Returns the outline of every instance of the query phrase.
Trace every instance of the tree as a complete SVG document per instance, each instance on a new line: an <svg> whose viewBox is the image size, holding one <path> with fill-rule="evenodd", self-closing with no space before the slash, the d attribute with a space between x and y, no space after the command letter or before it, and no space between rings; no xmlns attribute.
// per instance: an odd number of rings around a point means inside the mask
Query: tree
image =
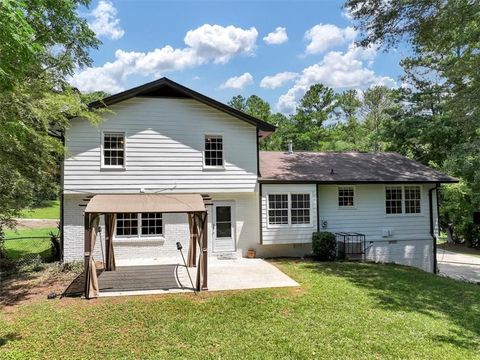
<svg viewBox="0 0 480 360"><path fill-rule="evenodd" d="M332 115L335 107L336 98L333 90L321 84L313 84L305 94L300 101L295 114L291 118L294 124L290 137L294 144L297 149L307 151L319 150L321 148L320 143L325 136L326 131L323 125L328 118Z"/></svg>
<svg viewBox="0 0 480 360"><path fill-rule="evenodd" d="M389 48L404 40L412 46L412 55L401 62L405 72L403 79L410 89L402 94L403 106L389 128L389 132L398 136L393 145L409 155L425 163L431 164L462 179L459 185L451 186L444 194L444 222L448 223L453 238L471 241L473 236L479 237L480 230L472 224L471 212L479 207L480 169L476 161L479 155L478 148L480 140L480 51L480 2L468 0L417 0L413 1L393 0L347 0L345 6L356 21L362 35L360 44L364 46L378 45Z"/></svg>
<svg viewBox="0 0 480 360"><path fill-rule="evenodd" d="M370 151L377 152L384 150L385 146L384 142L382 140L382 132L384 128L384 125L390 117L389 113L390 113L394 106L391 91L387 88L383 86L375 86L365 91L363 95L364 99L363 98L362 110L364 115L365 127L368 132L368 146Z"/></svg>
<svg viewBox="0 0 480 360"><path fill-rule="evenodd" d="M87 6L90 1L6 0L0 3L0 95L0 178L0 229L3 225L14 226L13 218L17 216L22 208L32 205L38 194L55 189L59 160L64 154L60 135L68 125L70 117L81 116L93 122L101 120L98 113L89 111L77 90L71 88L65 80L66 76L71 75L76 67L89 65L91 61L87 50L97 47L99 43L94 34L88 27L86 20L78 16L77 9L79 5Z"/></svg>

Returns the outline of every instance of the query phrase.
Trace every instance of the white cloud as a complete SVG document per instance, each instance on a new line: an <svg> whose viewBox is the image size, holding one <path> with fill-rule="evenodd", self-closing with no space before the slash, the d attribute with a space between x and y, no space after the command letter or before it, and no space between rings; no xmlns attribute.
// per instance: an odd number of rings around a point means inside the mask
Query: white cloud
<svg viewBox="0 0 480 360"><path fill-rule="evenodd" d="M301 73L293 86L284 94L280 96L277 105L278 110L285 113L290 113L294 111L299 100L314 83L321 83L332 88L359 88L377 84L381 84L390 85L395 84L394 80L388 77L378 77L370 67L376 55L377 50L373 47L369 48L364 48L356 47L352 42L346 52L334 51L327 53L321 61L304 69Z"/></svg>
<svg viewBox="0 0 480 360"><path fill-rule="evenodd" d="M340 28L335 25L329 24L317 24L305 33L305 38L309 43L306 48L305 53L308 54L314 54L323 52L335 46L343 45L354 40L357 34L356 30L352 27Z"/></svg>
<svg viewBox="0 0 480 360"><path fill-rule="evenodd" d="M239 76L235 76L228 79L219 87L223 89L228 88L233 89L240 90L249 85L253 84L253 78L251 74L247 72Z"/></svg>
<svg viewBox="0 0 480 360"><path fill-rule="evenodd" d="M187 46L183 48L174 48L169 45L146 52L140 52L117 50L115 54L115 60L98 67L92 67L76 73L70 81L72 85L83 91L91 91L102 90L110 93L114 93L123 90L123 85L129 75L153 76L159 77L168 72L186 69L211 62L221 64L228 62L232 57L242 54L249 55L253 54L258 33L255 28L245 29L229 26L225 27L206 24L198 28L187 32L184 41Z"/></svg>
<svg viewBox="0 0 480 360"><path fill-rule="evenodd" d="M120 21L117 17L117 10L112 3L108 0L100 0L96 7L92 10L91 16L93 17L93 21L89 25L91 29L95 32L98 37L103 36L110 39L115 40L119 39L124 36L124 31L120 25Z"/></svg>
<svg viewBox="0 0 480 360"><path fill-rule="evenodd" d="M285 83L294 79L298 76L298 74L294 72L282 72L276 74L272 76L266 76L262 79L260 83L260 87L264 88L273 89L280 87L285 84Z"/></svg>
<svg viewBox="0 0 480 360"><path fill-rule="evenodd" d="M278 27L273 31L266 35L263 39L267 45L276 45L284 43L288 41L288 36L285 27Z"/></svg>

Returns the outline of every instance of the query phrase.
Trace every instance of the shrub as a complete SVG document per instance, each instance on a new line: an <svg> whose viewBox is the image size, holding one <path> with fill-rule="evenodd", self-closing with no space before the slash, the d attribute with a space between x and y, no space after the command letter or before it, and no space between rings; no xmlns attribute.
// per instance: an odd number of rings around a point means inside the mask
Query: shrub
<svg viewBox="0 0 480 360"><path fill-rule="evenodd" d="M331 261L335 260L337 251L337 245L336 238L334 234L329 232L314 232L312 235L312 244L313 254L316 259L323 261Z"/></svg>

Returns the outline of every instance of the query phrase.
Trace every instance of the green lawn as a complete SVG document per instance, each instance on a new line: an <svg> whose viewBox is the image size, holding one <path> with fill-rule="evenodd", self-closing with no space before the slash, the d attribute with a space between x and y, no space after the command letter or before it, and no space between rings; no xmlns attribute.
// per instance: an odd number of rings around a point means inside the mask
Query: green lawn
<svg viewBox="0 0 480 360"><path fill-rule="evenodd" d="M45 358L165 359L170 358L195 359L213 358L232 359L244 358L257 359L469 359L480 358L480 287L436 276L406 267L345 263L323 264L304 262L285 261L277 265L301 284L301 288L252 290L233 292L207 292L199 295L187 294L141 297L106 298L88 301L80 299L46 300L18 306L13 311L0 313L0 359Z"/></svg>
<svg viewBox="0 0 480 360"><path fill-rule="evenodd" d="M60 215L60 205L59 200L54 200L49 202L43 207L35 208L23 211L21 217L28 219L59 219Z"/></svg>
<svg viewBox="0 0 480 360"><path fill-rule="evenodd" d="M15 260L24 257L25 255L38 254L44 259L48 259L51 254L51 241L49 238L41 239L35 239L35 237L49 237L49 232L57 233L58 229L51 227L47 228L33 229L20 229L16 231L10 230L5 231L5 236L6 240L4 246L5 252L8 259ZM19 238L28 237L25 239L19 239L7 240L11 238Z"/></svg>

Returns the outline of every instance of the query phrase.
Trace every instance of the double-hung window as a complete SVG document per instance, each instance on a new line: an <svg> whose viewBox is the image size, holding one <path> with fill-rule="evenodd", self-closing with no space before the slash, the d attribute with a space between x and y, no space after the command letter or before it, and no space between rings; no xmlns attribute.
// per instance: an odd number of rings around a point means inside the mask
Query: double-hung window
<svg viewBox="0 0 480 360"><path fill-rule="evenodd" d="M353 208L355 205L354 200L355 202L355 190L353 186L339 186L338 189L338 206L341 208Z"/></svg>
<svg viewBox="0 0 480 360"><path fill-rule="evenodd" d="M163 234L163 222L162 213L118 213L117 216L116 233L116 237L123 238L140 238L162 236Z"/></svg>
<svg viewBox="0 0 480 360"><path fill-rule="evenodd" d="M205 135L204 150L204 165L207 167L223 167L224 163L223 138L221 135Z"/></svg>
<svg viewBox="0 0 480 360"><path fill-rule="evenodd" d="M288 200L288 194L269 194L268 197L269 208L268 213L269 225L288 225L289 221L288 220L289 207Z"/></svg>
<svg viewBox="0 0 480 360"><path fill-rule="evenodd" d="M125 133L121 132L103 132L102 155L102 166L108 168L123 168L125 165Z"/></svg>
<svg viewBox="0 0 480 360"><path fill-rule="evenodd" d="M280 194L268 194L268 214L267 219L268 225L277 226L295 226L311 224L311 197L310 193L284 193Z"/></svg>
<svg viewBox="0 0 480 360"><path fill-rule="evenodd" d="M385 188L386 214L421 214L421 186L417 185L396 185L394 186L386 186Z"/></svg>

